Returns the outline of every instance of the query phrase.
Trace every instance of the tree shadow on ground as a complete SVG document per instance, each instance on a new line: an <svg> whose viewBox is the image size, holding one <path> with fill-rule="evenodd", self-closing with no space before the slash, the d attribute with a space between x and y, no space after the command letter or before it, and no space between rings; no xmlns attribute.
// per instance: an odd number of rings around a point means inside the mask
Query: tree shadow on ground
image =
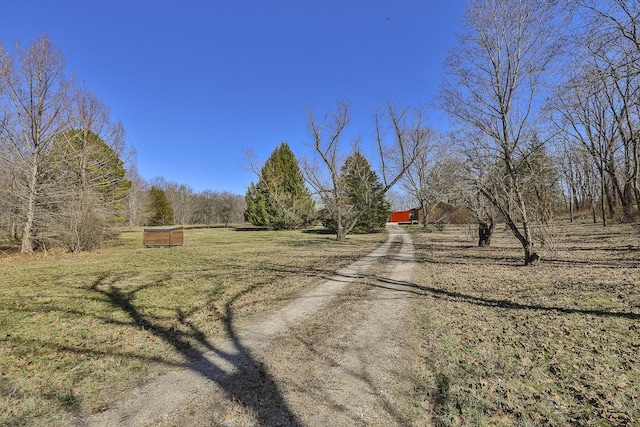
<svg viewBox="0 0 640 427"><path fill-rule="evenodd" d="M534 304L525 304L503 299L497 299L471 295L458 292L449 291L432 287L380 277L375 277L370 286L401 292L406 292L421 296L429 295L439 298L446 298L451 300L484 307L490 307L515 310L522 310L545 311L566 314L580 314L604 317L611 317L624 318L632 320L640 320L640 313L586 309L582 309L563 307L547 306ZM385 283L393 286L384 286Z"/></svg>
<svg viewBox="0 0 640 427"><path fill-rule="evenodd" d="M267 227L260 227L257 226L253 227L234 227L233 229L234 231L243 232L256 232L267 231L271 230Z"/></svg>
<svg viewBox="0 0 640 427"><path fill-rule="evenodd" d="M308 336L297 334L294 338L303 345L308 354L314 362L319 361L332 367L336 367L340 366L344 372L356 381L362 382L366 387L367 391L375 398L376 404L380 406L389 417L393 419L397 425L410 425L412 420L396 407L389 396L388 390L380 388L376 380L370 373L365 370L364 372L354 368L347 368L328 352L316 349L315 342ZM362 414L358 412L358 408L345 401L337 400L339 399L324 391L323 386L315 387L313 383L304 385L301 391L314 397L317 402L321 402L325 406L337 410L354 425L361 425L368 420L363 419ZM358 356L361 366L367 366L367 362L361 352Z"/></svg>
<svg viewBox="0 0 640 427"><path fill-rule="evenodd" d="M221 350L213 345L204 333L193 324L181 310L176 311L178 320L185 330L181 330L160 325L154 319L144 315L134 302L137 293L157 284L153 283L126 290L116 285L117 280L107 280L107 276L102 276L93 283L90 290L101 295L115 308L126 314L130 319L133 325L150 333L170 345L189 362L186 367L211 381L215 382L225 392L228 399L243 406L249 413L254 415L260 425L279 426L277 425L296 426L302 425L287 405L276 383L262 363L255 359L248 348L243 345L234 327L231 306L242 294L237 295L225 305L222 318L232 346L232 351ZM206 358L206 351L211 352L233 366L232 370L225 369ZM193 346L192 340L198 344Z"/></svg>
<svg viewBox="0 0 640 427"><path fill-rule="evenodd" d="M337 233L336 232L329 229L322 227L324 228L311 228L303 230L302 233L307 234L328 235L334 235Z"/></svg>
<svg viewBox="0 0 640 427"><path fill-rule="evenodd" d="M476 245L459 245L424 243L415 245L418 254L416 262L423 263L446 265L455 264L468 266L473 265L485 265L489 263L496 265L512 267L529 267L524 265L522 256L519 252L520 248L511 252L506 252L505 248L495 247L480 248ZM598 247L594 248L570 247L560 251L565 253L584 252L603 252L608 254L607 259L599 259L593 258L587 259L561 258L558 254L542 255L541 263L547 265L583 265L591 267L614 269L624 268L639 269L640 263L637 258L639 250L629 245L606 248Z"/></svg>

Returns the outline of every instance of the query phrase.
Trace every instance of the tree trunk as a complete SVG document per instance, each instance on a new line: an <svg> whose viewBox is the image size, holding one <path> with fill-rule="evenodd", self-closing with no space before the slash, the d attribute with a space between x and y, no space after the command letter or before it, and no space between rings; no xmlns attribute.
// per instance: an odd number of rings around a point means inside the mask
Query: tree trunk
<svg viewBox="0 0 640 427"><path fill-rule="evenodd" d="M623 211L623 219L625 222L629 222L633 220L634 216L634 210L633 208L635 196L635 192L632 181L625 183L623 190L623 199L622 203Z"/></svg>
<svg viewBox="0 0 640 427"><path fill-rule="evenodd" d="M615 218L615 207L617 206L617 202L616 193L612 190L610 182L606 182L606 180L603 180L604 189L606 196L607 207L609 212L609 218Z"/></svg>
<svg viewBox="0 0 640 427"><path fill-rule="evenodd" d="M338 211L336 215L336 240L339 241L343 241L346 239L346 235L344 223L342 216L339 210Z"/></svg>
<svg viewBox="0 0 640 427"><path fill-rule="evenodd" d="M607 223L606 218L605 201L605 197L607 197L607 201L609 202L609 208L612 215L613 217L613 207L611 201L611 199L606 190L608 188L605 184L604 179L604 175L601 179L601 209L603 225L604 226L606 227Z"/></svg>
<svg viewBox="0 0 640 427"><path fill-rule="evenodd" d="M428 230L428 205L425 199L421 201L421 205L423 216L423 228L425 232Z"/></svg>
<svg viewBox="0 0 640 427"><path fill-rule="evenodd" d="M525 265L536 265L539 259L539 255L533 251L533 242L530 225L527 220L526 213L524 210L524 204L523 207L523 218L522 223L524 235L524 240L521 241L524 249L525 259Z"/></svg>
<svg viewBox="0 0 640 427"><path fill-rule="evenodd" d="M637 212L640 213L640 143L636 137L633 142L633 157L634 161L633 174L632 180Z"/></svg>
<svg viewBox="0 0 640 427"><path fill-rule="evenodd" d="M525 265L531 265L535 266L539 261L540 257L537 253L533 251L533 245L534 244L530 243L529 244L524 246L525 260Z"/></svg>
<svg viewBox="0 0 640 427"><path fill-rule="evenodd" d="M29 191L26 209L27 207L25 219L23 226L21 249L21 253L29 253L33 252L33 225L35 214L35 208L37 187L38 165L37 159L35 157L32 162L29 186L28 191Z"/></svg>
<svg viewBox="0 0 640 427"><path fill-rule="evenodd" d="M482 221L478 221L479 240L479 244L478 242L479 247L489 247L491 243L491 239L495 224L491 218L488 222Z"/></svg>
<svg viewBox="0 0 640 427"><path fill-rule="evenodd" d="M574 212L573 199L571 195L568 200L569 206L570 222L573 223L574 221Z"/></svg>

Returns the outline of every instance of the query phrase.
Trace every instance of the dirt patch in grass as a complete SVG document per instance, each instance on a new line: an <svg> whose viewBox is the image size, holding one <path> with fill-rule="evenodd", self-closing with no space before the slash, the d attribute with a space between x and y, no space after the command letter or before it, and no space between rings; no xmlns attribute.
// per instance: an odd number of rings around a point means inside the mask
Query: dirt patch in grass
<svg viewBox="0 0 640 427"><path fill-rule="evenodd" d="M640 366L637 362L640 349L640 237L632 226L601 226L582 224L554 226L555 253L543 252L543 262L535 267L522 267L522 251L508 231L499 230L490 248L476 248L462 229L448 228L442 233L414 233L418 263L413 285L425 297L416 309L421 322L421 337L423 344L422 386L417 388L425 411L422 421L439 425L636 425L640 422Z"/></svg>

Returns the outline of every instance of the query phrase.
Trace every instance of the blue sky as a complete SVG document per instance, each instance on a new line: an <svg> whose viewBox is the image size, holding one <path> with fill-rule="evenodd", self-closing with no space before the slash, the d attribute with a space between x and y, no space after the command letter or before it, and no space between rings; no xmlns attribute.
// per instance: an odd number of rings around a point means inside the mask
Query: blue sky
<svg viewBox="0 0 640 427"><path fill-rule="evenodd" d="M246 150L252 149L263 162L277 145L286 140L298 158L311 156L306 110L308 106L319 116L341 100L350 100L353 119L347 137L361 136L365 142L373 137L373 111L390 99L398 105L415 106L429 102L437 92L446 51L453 45L465 7L465 0L180 0L22 0L3 3L0 19L0 40L9 47L19 40L23 45L45 33L62 51L69 69L110 108L113 117L122 119L129 143L137 149L139 173L148 180L160 175L169 181L186 184L199 192L207 189L244 194L248 184L257 178L243 168ZM439 118L435 112L430 124L438 126Z"/></svg>

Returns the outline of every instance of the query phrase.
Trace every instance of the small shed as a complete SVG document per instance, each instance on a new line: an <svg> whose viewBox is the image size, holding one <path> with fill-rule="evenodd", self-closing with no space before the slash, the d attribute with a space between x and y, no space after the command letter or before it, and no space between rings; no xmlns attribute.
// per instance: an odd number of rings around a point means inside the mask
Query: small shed
<svg viewBox="0 0 640 427"><path fill-rule="evenodd" d="M183 246L183 226L158 226L155 227L144 228L143 241L144 246L148 248L157 247L164 247Z"/></svg>

